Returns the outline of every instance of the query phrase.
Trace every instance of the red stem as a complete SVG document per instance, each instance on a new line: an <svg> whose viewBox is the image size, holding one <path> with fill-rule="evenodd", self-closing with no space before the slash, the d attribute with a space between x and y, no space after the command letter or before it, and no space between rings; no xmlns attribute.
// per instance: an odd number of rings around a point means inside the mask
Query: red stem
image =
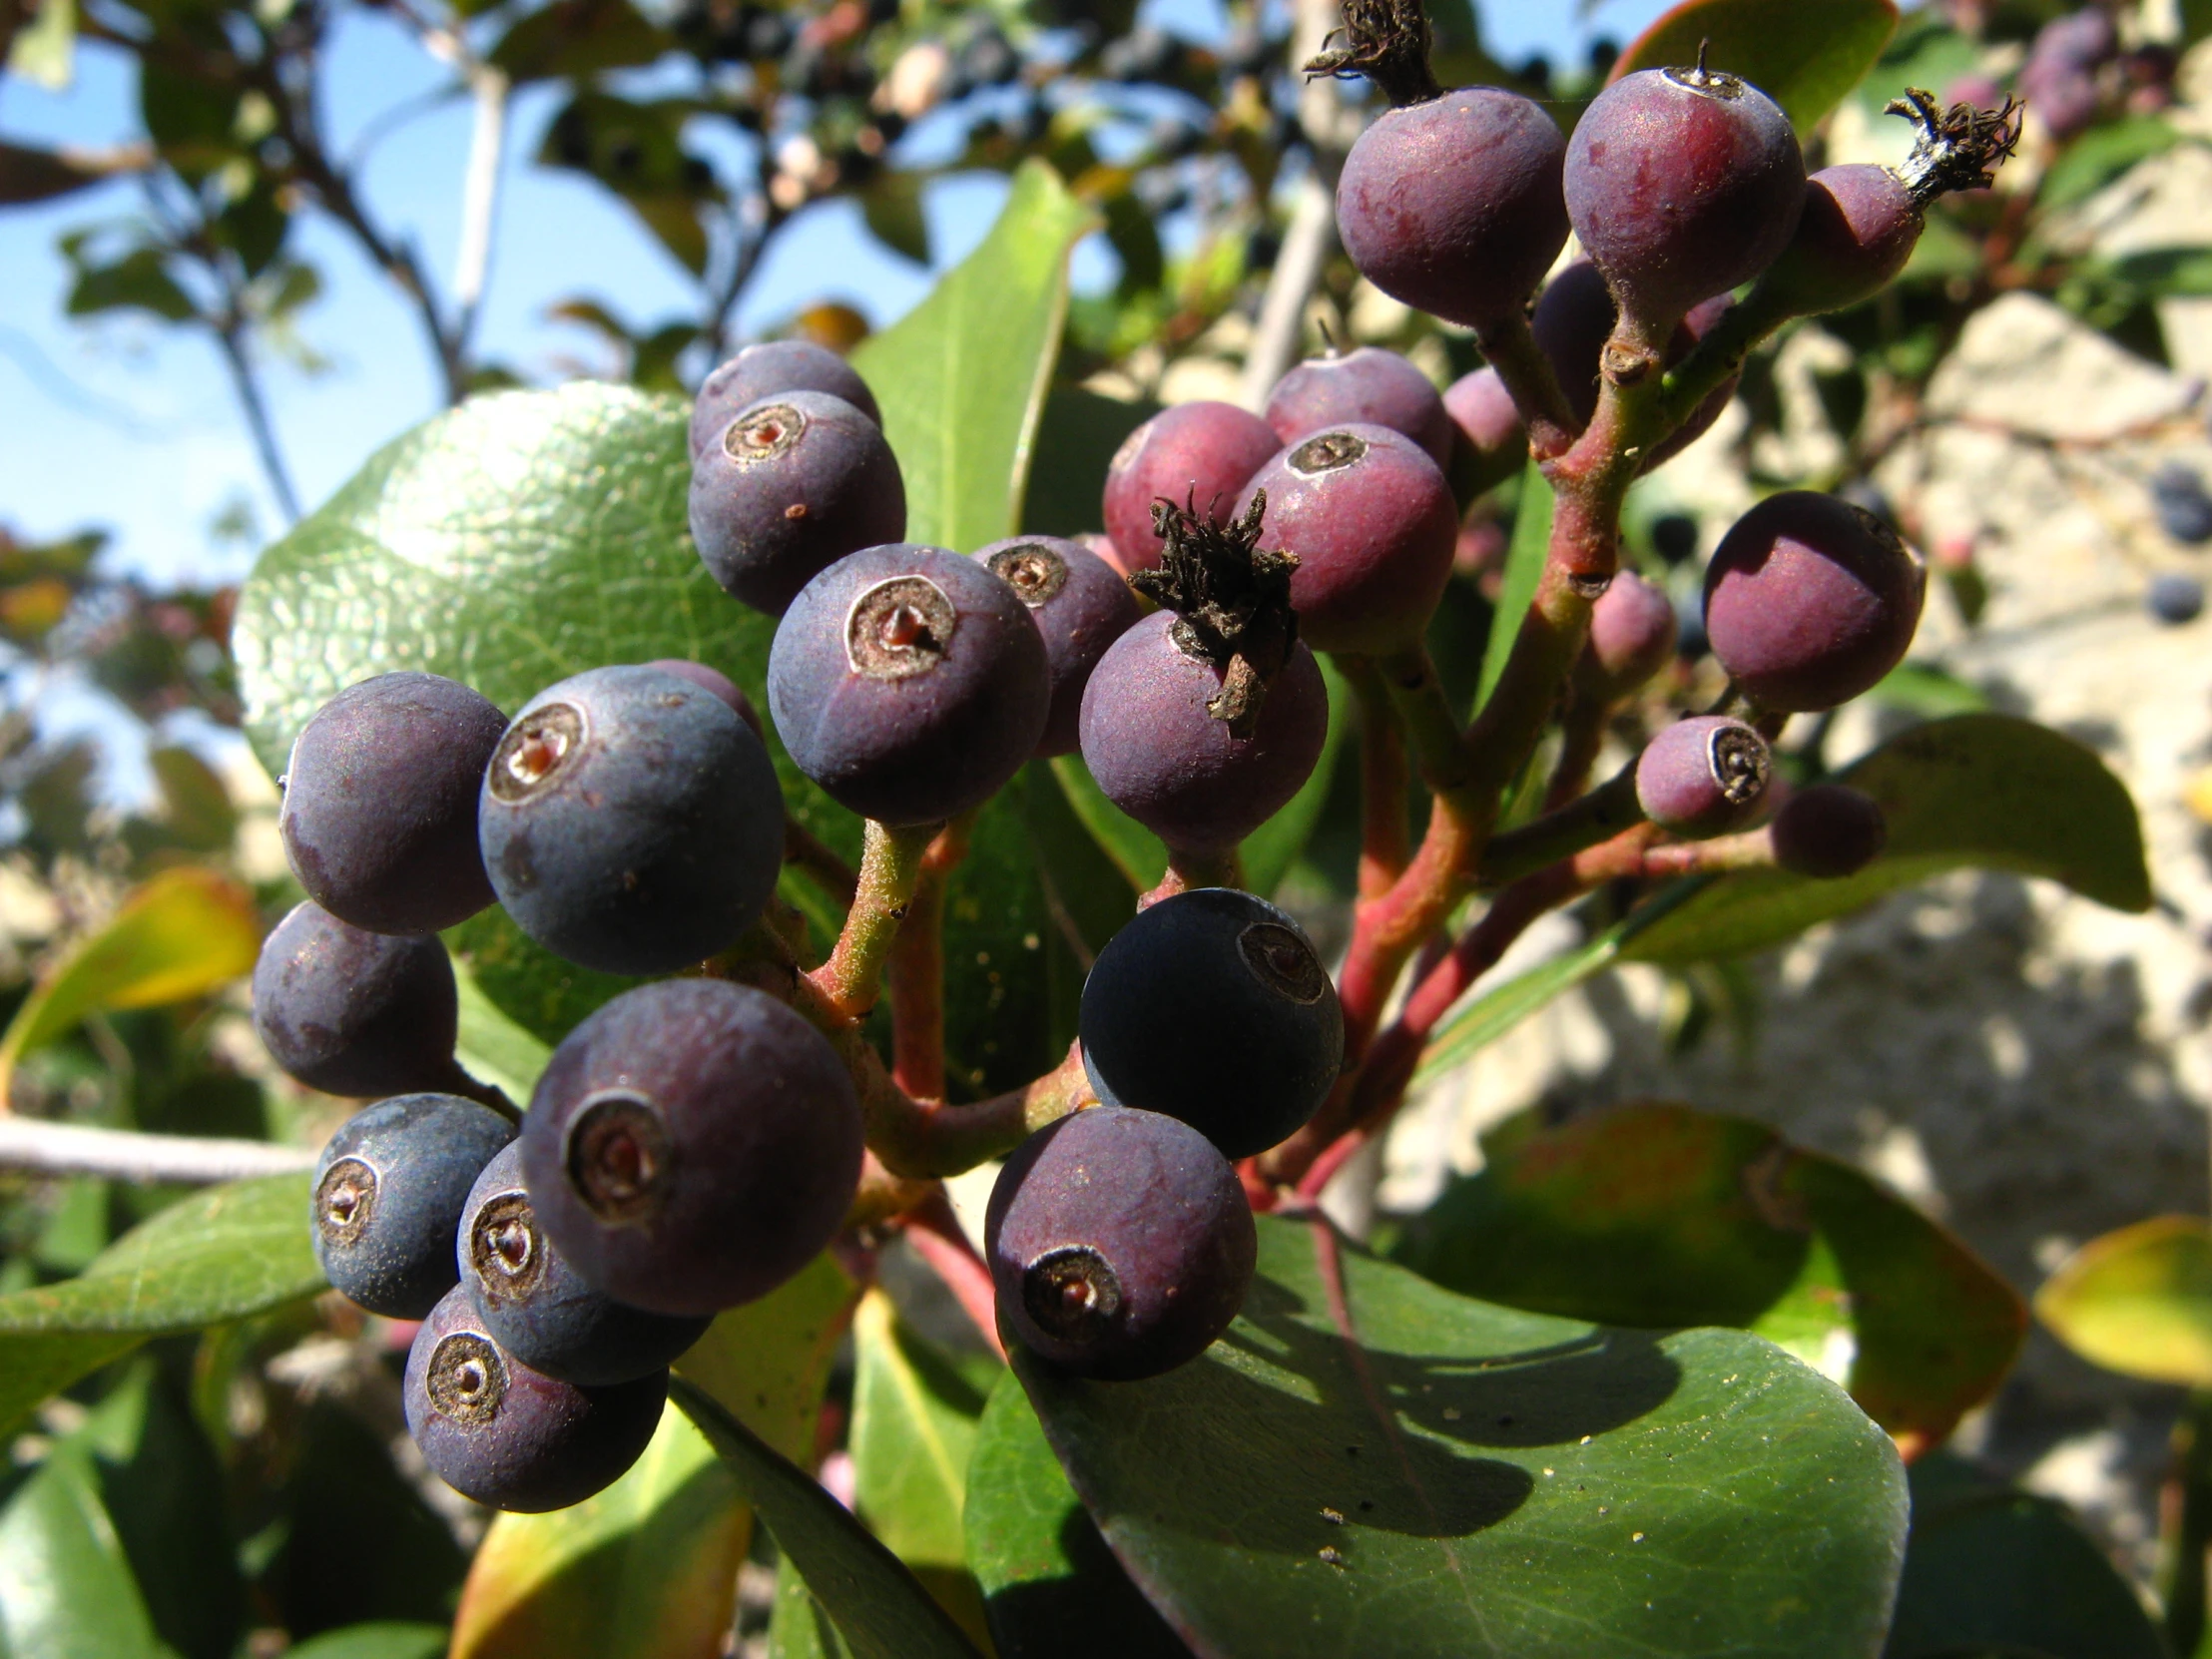
<svg viewBox="0 0 2212 1659"><path fill-rule="evenodd" d="M1388 697L1371 660L1344 656L1338 662L1356 691L1361 727L1363 798L1363 836L1358 875L1358 896L1363 903L1381 897L1405 870L1411 851L1407 797L1410 779L1403 738Z"/></svg>
<svg viewBox="0 0 2212 1659"><path fill-rule="evenodd" d="M995 1292L988 1268L973 1249L940 1186L924 1203L906 1215L906 1239L916 1254L939 1276L996 1356L1003 1362L1007 1358L996 1327Z"/></svg>
<svg viewBox="0 0 2212 1659"><path fill-rule="evenodd" d="M946 826L929 844L886 964L892 1029L892 1077L901 1089L916 1100L941 1100L945 1094L943 920L949 875L966 854L973 820L968 816Z"/></svg>

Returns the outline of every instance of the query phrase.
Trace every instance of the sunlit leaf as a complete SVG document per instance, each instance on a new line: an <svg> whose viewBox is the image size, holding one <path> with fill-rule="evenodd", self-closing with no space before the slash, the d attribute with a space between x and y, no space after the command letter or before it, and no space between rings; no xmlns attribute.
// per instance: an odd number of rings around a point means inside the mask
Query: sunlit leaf
<svg viewBox="0 0 2212 1659"><path fill-rule="evenodd" d="M2034 1313L2061 1341L2094 1364L2134 1377L2212 1388L2212 1228L2200 1217L2169 1216L2150 1219L2091 1240L2069 1257L2035 1294Z"/></svg>
<svg viewBox="0 0 2212 1659"><path fill-rule="evenodd" d="M1707 67L1738 76L1764 91L1784 109L1801 135L1808 133L1853 90L1879 60L1899 22L1894 0L1683 0L1651 24L1620 55L1610 79L1643 69L1691 66L1700 61L1701 47Z"/></svg>

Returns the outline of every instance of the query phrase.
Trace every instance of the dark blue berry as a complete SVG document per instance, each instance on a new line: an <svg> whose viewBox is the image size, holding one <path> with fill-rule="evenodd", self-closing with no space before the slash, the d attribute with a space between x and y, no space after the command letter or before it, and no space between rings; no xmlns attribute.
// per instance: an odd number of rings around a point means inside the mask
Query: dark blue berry
<svg viewBox="0 0 2212 1659"><path fill-rule="evenodd" d="M1649 532L1654 551L1669 566L1679 565L1695 555L1701 537L1697 518L1681 513L1660 514L1652 520Z"/></svg>
<svg viewBox="0 0 2212 1659"><path fill-rule="evenodd" d="M450 959L437 938L373 934L338 920L309 901L287 913L266 939L252 979L255 1026L271 1056L290 1077L327 1093L364 1098L448 1089L467 1082L453 1058L459 1012Z"/></svg>
<svg viewBox="0 0 2212 1659"><path fill-rule="evenodd" d="M856 408L869 420L880 425L880 411L866 382L840 355L825 347L803 339L750 343L710 373L700 387L690 423L690 448L694 459L719 438L731 420L750 405L794 391L825 392Z"/></svg>
<svg viewBox="0 0 2212 1659"><path fill-rule="evenodd" d="M2145 602L2150 614L2160 622L2173 625L2185 624L2196 619L2204 610L2205 594L2203 584L2194 577L2178 572L2167 572L2154 576L2146 592Z"/></svg>
<svg viewBox="0 0 2212 1659"><path fill-rule="evenodd" d="M2180 463L2169 463L2160 468L2150 481L2153 504L2161 526L2171 538L2186 545L2199 545L2212 540L2212 495L2208 495L2201 480L2193 470Z"/></svg>
<svg viewBox="0 0 2212 1659"><path fill-rule="evenodd" d="M1051 702L1038 756L1064 755L1078 748L1082 693L1098 660L1115 640L1141 619L1143 609L1118 571L1095 553L1076 542L1052 537L1016 537L986 546L974 556L1010 586L1030 612L1046 647Z"/></svg>

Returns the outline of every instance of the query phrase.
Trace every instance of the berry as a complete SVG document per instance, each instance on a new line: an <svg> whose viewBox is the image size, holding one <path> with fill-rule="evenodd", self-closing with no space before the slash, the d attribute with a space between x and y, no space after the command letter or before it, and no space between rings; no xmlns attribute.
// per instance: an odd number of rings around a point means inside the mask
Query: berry
<svg viewBox="0 0 2212 1659"><path fill-rule="evenodd" d="M1150 418L1125 439L1109 463L1102 504L1105 533L1113 543L1125 573L1159 566L1162 543L1153 525L1153 503L1162 496L1222 523L1243 486L1281 449L1282 441L1264 419L1230 403L1203 400L1175 405Z"/></svg>
<svg viewBox="0 0 2212 1659"><path fill-rule="evenodd" d="M1361 273L1381 290L1422 311L1478 329L1496 323L1521 305L1561 250L1569 230L1560 192L1564 142L1552 118L1533 101L1498 88L1473 87L1384 112L1355 141L1337 186L1337 220L1343 244Z"/></svg>
<svg viewBox="0 0 2212 1659"><path fill-rule="evenodd" d="M1112 642L1141 618L1143 609L1117 569L1078 542L1048 537L1018 537L990 544L974 556L1011 588L1029 610L1045 646L1050 686L1050 708L1036 754L1042 757L1071 753L1078 748L1082 695L1094 666Z"/></svg>
<svg viewBox="0 0 2212 1659"><path fill-rule="evenodd" d="M461 1494L498 1509L531 1514L571 1506L612 1484L637 1461L658 1427L667 1392L667 1371L606 1388L585 1388L536 1373L503 1351L476 1316L466 1291L456 1286L424 1321L410 1345L403 1385L403 1403L408 1429L431 1471Z"/></svg>
<svg viewBox="0 0 2212 1659"><path fill-rule="evenodd" d="M2161 526L2171 538L2186 545L2199 545L2212 540L2212 500L2196 472L2185 464L2174 462L2161 467L2151 480L2152 501Z"/></svg>
<svg viewBox="0 0 2212 1659"><path fill-rule="evenodd" d="M516 1130L508 1118L482 1105L450 1095L425 1093L383 1100L354 1115L331 1137L317 1162L312 1200L314 1244L319 1264L332 1287L357 1306L389 1319L424 1319L458 1280L450 1246L477 1173L512 1142Z"/></svg>
<svg viewBox="0 0 2212 1659"><path fill-rule="evenodd" d="M900 544L870 548L841 560L808 586L777 628L769 665L769 710L797 767L848 810L891 826L918 826L948 819L986 801L1037 751L1050 707L1049 665L1041 634L1015 591L985 566L941 549Z"/></svg>
<svg viewBox="0 0 2212 1659"><path fill-rule="evenodd" d="M2146 605L2151 615L2163 624L2180 625L2193 621L2202 613L2205 602L2204 586L2194 577L2178 572L2168 572L2155 576L2146 590Z"/></svg>
<svg viewBox="0 0 2212 1659"><path fill-rule="evenodd" d="M1638 760L1634 777L1638 799L1649 821L1685 838L1704 838L1742 827L1759 813L1772 772L1769 746L1756 730L1740 721L1716 715L1685 718L1655 735Z"/></svg>
<svg viewBox="0 0 2212 1659"><path fill-rule="evenodd" d="M1176 617L1163 611L1147 617L1117 639L1093 671L1080 712L1081 751L1086 768L1108 798L1174 848L1193 852L1228 851L1296 795L1319 761L1328 724L1328 691L1309 648L1300 642L1269 689L1251 738L1237 738L1207 707L1223 691L1224 675L1203 658L1186 653L1170 637Z"/></svg>
<svg viewBox="0 0 2212 1659"><path fill-rule="evenodd" d="M652 1313L616 1302L587 1285L539 1229L522 1176L520 1144L506 1146L481 1170L458 1212L459 1227L446 1243L487 1335L524 1365L564 1382L592 1387L620 1383L663 1370L697 1341L711 1321L709 1316L677 1317Z"/></svg>
<svg viewBox="0 0 2212 1659"><path fill-rule="evenodd" d="M616 666L574 675L532 698L508 730L485 773L480 814L482 852L503 906L523 932L570 961L606 972L640 974L673 971L725 948L759 917L781 870L785 816L774 768L762 743L725 702L692 681L648 667Z"/></svg>
<svg viewBox="0 0 2212 1659"><path fill-rule="evenodd" d="M698 1316L754 1300L784 1282L827 1245L842 1221L857 1183L862 1147L861 1121L850 1078L828 1040L789 1007L756 990L719 980L679 979L643 985L604 1004L562 1040L537 1083L520 1141L524 1180L540 1229L583 1280L611 1298L661 1314Z"/></svg>
<svg viewBox="0 0 2212 1659"><path fill-rule="evenodd" d="M1586 110L1567 145L1563 179L1567 212L1583 248L1607 278L1617 299L1646 329L1669 327L1700 301L1734 287L1765 270L1790 242L1804 205L1805 175L1799 146L1785 113L1764 94L1738 78L1700 67L1636 71L1603 90Z"/></svg>
<svg viewBox="0 0 2212 1659"><path fill-rule="evenodd" d="M1496 369L1486 366L1456 380L1442 395L1446 411L1459 435L1453 446L1453 460L1448 470L1458 498L1468 501L1518 472L1527 456L1525 429L1519 412Z"/></svg>
<svg viewBox="0 0 2212 1659"><path fill-rule="evenodd" d="M1768 710L1806 712L1831 709L1871 688L1902 660L1918 625L1925 595L1926 567L1887 524L1862 508L1818 492L1792 491L1773 495L1752 508L1723 537L1708 567L1704 586L1706 627L1714 654L1743 691Z"/></svg>
<svg viewBox="0 0 2212 1659"><path fill-rule="evenodd" d="M1001 1324L1043 1360L1076 1376L1128 1382L1159 1375L1191 1362L1230 1326L1251 1287L1258 1239L1247 1199L1234 1169L1204 1137L1176 1119L1140 1110L1104 1105L1077 1112L1035 1133L1008 1158L995 1183L986 1212L986 1248Z"/></svg>
<svg viewBox="0 0 2212 1659"><path fill-rule="evenodd" d="M263 1044L283 1071L309 1087L340 1096L373 1097L445 1089L465 1080L453 1058L458 1023L457 996L450 960L437 938L374 934L340 921L310 901L295 906L266 938L253 977L254 1020Z"/></svg>
<svg viewBox="0 0 2212 1659"><path fill-rule="evenodd" d="M1256 1154L1286 1139L1316 1112L1336 1082L1343 1058L1343 1019L1337 993L1314 945L1291 916L1251 894L1231 888L1202 888L1157 900L1118 930L1098 956L1083 989L1078 1020L1086 1072L1101 1102L1166 1114L1191 1124L1232 1160Z"/></svg>
<svg viewBox="0 0 2212 1659"><path fill-rule="evenodd" d="M1576 690L1607 703L1625 696L1650 680L1675 654L1679 630L1675 611L1664 590L1634 572L1619 572L1593 607L1588 637L1576 669Z"/></svg>
<svg viewBox="0 0 2212 1659"><path fill-rule="evenodd" d="M1290 580L1302 637L1318 650L1382 653L1417 641L1448 582L1458 527L1458 510L1442 472L1414 441L1382 425L1349 425L1310 435L1273 458L1247 486L1238 506L1241 514L1265 490L1264 540L1300 561Z"/></svg>
<svg viewBox="0 0 2212 1659"><path fill-rule="evenodd" d="M1697 519L1687 514L1678 512L1658 515L1652 521L1648 530L1653 549L1668 566L1680 565L1696 554L1701 534Z"/></svg>
<svg viewBox="0 0 2212 1659"><path fill-rule="evenodd" d="M689 522L700 556L719 584L740 601L771 616L781 615L803 587L830 564L860 548L898 540L905 532L905 494L898 465L879 427L854 406L824 392L793 391L747 406L695 461L689 499Z"/></svg>
<svg viewBox="0 0 2212 1659"><path fill-rule="evenodd" d="M641 666L674 675L709 692L727 705L765 742L766 729L758 712L743 690L726 676L709 666L686 659L656 659Z"/></svg>
<svg viewBox="0 0 2212 1659"><path fill-rule="evenodd" d="M709 374L701 386L691 419L690 451L694 461L717 440L734 416L756 403L798 391L824 392L850 405L872 422L880 425L880 409L863 379L841 356L826 347L804 340L782 340L749 344Z"/></svg>
<svg viewBox="0 0 2212 1659"><path fill-rule="evenodd" d="M1796 792L1777 810L1770 830L1777 865L1785 869L1814 878L1831 879L1853 875L1880 855L1887 841L1888 826L1881 807L1868 795L1844 785L1822 784Z"/></svg>
<svg viewBox="0 0 2212 1659"><path fill-rule="evenodd" d="M480 774L507 722L496 706L465 686L427 673L396 672L369 679L345 689L316 712L294 741L284 776L278 827L292 869L314 902L353 925L378 933L421 934L453 925L491 904L494 895L477 850L476 810Z"/></svg>
<svg viewBox="0 0 2212 1659"><path fill-rule="evenodd" d="M1863 163L1830 167L1811 176L1806 183L1803 210L1793 239L1775 261L1768 279L1793 314L1808 315L1845 308L1873 296L1905 269L1926 223L1921 209L1899 176L1883 166Z"/></svg>
<svg viewBox="0 0 2212 1659"><path fill-rule="evenodd" d="M1598 406L1602 353L1618 322L1613 297L1595 265L1580 259L1563 269L1545 287L1531 319L1531 331L1547 358L1577 420L1586 426ZM1726 408L1740 378L1733 375L1712 391L1677 429L1656 445L1641 467L1646 472L1670 458L1710 428ZM1728 305L1724 299L1708 308L1701 304L1672 329L1667 356L1669 367L1681 361Z"/></svg>
<svg viewBox="0 0 2212 1659"><path fill-rule="evenodd" d="M1275 384L1263 415L1285 446L1324 428L1352 424L1382 425L1404 435L1423 448L1440 467L1449 464L1453 424L1440 396L1425 374L1401 354L1367 345L1346 353L1332 352L1294 366Z"/></svg>

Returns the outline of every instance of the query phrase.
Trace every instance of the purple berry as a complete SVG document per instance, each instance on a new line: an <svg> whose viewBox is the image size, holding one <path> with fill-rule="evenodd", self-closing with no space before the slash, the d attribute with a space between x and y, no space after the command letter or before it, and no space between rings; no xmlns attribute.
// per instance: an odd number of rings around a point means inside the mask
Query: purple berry
<svg viewBox="0 0 2212 1659"><path fill-rule="evenodd" d="M1518 473L1527 458L1526 432L1519 412L1496 369L1484 366L1455 381L1443 394L1444 406L1457 432L1452 465L1447 469L1460 499L1469 500Z"/></svg>
<svg viewBox="0 0 2212 1659"><path fill-rule="evenodd" d="M1587 425L1599 401L1602 352L1618 321L1613 297L1597 268L1585 259L1569 264L1545 286L1530 321L1534 338L1547 357L1576 420ZM1739 377L1733 375L1709 394L1675 432L1656 445L1641 467L1646 472L1670 458L1710 428L1726 409ZM1681 361L1728 306L1725 297L1696 306L1672 329L1667 356L1669 367Z"/></svg>
<svg viewBox="0 0 2212 1659"><path fill-rule="evenodd" d="M1807 180L1803 211L1794 238L1773 265L1768 278L1796 314L1815 314L1854 305L1881 290L1905 268L1922 234L1925 217L1901 179L1889 169L1872 164L1849 164L1824 169Z"/></svg>
<svg viewBox="0 0 2212 1659"><path fill-rule="evenodd" d="M1762 272L1790 242L1803 207L1805 176L1799 145L1785 114L1768 96L1734 76L1696 68L1648 70L1630 74L1601 92L1584 113L1568 143L1563 180L1568 215L1586 253L1602 272L1620 301L1648 328L1668 327L1698 302L1736 286Z"/></svg>
<svg viewBox="0 0 2212 1659"><path fill-rule="evenodd" d="M881 416L875 400L864 380L841 356L826 347L801 339L750 343L709 374L701 386L691 419L690 448L694 460L719 437L732 418L755 403L799 391L823 392L843 400L879 426Z"/></svg>
<svg viewBox="0 0 2212 1659"><path fill-rule="evenodd" d="M2202 583L2192 576L2178 572L2165 572L2154 577L2146 592L2146 607L2155 620L2170 625L2181 625L2195 620L2204 610L2205 594Z"/></svg>
<svg viewBox="0 0 2212 1659"><path fill-rule="evenodd" d="M253 977L254 1025L269 1053L287 1074L310 1087L338 1096L371 1097L445 1090L466 1081L453 1058L458 1023L457 994L450 961L437 937L377 935L349 925L307 901L293 907L265 940Z"/></svg>
<svg viewBox="0 0 2212 1659"><path fill-rule="evenodd" d="M765 743L766 729L757 710L741 688L721 672L701 663L687 659L655 659L641 666L664 672L688 681L713 695L732 709Z"/></svg>
<svg viewBox="0 0 2212 1659"><path fill-rule="evenodd" d="M1868 795L1846 786L1824 783L1793 793L1776 814L1770 830L1776 862L1782 868L1814 878L1833 879L1853 875L1879 857L1887 842L1888 827L1881 807Z"/></svg>
<svg viewBox="0 0 2212 1659"><path fill-rule="evenodd" d="M1097 662L1111 643L1141 618L1144 610L1115 567L1079 543L1052 537L1016 537L983 548L974 556L1012 588L1034 619L1045 646L1050 684L1050 709L1036 754L1043 757L1072 753L1078 748L1082 693Z"/></svg>
<svg viewBox="0 0 2212 1659"><path fill-rule="evenodd" d="M1674 656L1680 628L1675 611L1664 590L1635 572L1619 572L1593 608L1588 637L1576 669L1576 690L1607 703L1624 697L1649 681Z"/></svg>
<svg viewBox="0 0 2212 1659"><path fill-rule="evenodd" d="M1833 708L1868 690L1902 660L1917 628L1925 595L1926 567L1886 523L1860 508L1827 494L1795 490L1768 497L1745 514L1722 539L1707 569L1704 592L1706 629L1714 654L1743 691L1766 709L1808 713Z"/></svg>
<svg viewBox="0 0 2212 1659"><path fill-rule="evenodd" d="M399 671L354 684L322 706L295 739L286 768L278 827L291 867L314 902L353 925L383 934L427 934L458 923L492 903L493 893L476 845L476 798L482 770L507 723L497 707L467 687L434 675Z"/></svg>
<svg viewBox="0 0 2212 1659"><path fill-rule="evenodd" d="M1568 227L1561 194L1562 138L1550 115L1529 99L1494 87L1455 90L1429 101L1383 111L1354 144L1338 182L1337 217L1343 244L1362 274L1388 295L1449 321L1479 328L1495 323L1522 305L1564 245Z"/></svg>
<svg viewBox="0 0 2212 1659"><path fill-rule="evenodd" d="M1317 650L1381 653L1417 641L1448 582L1458 529L1458 511L1443 473L1414 441L1386 427L1355 424L1310 435L1273 458L1251 481L1237 505L1241 515L1263 489L1267 496L1262 539L1268 547L1295 555L1300 561L1291 578L1291 597L1303 638Z"/></svg>
<svg viewBox="0 0 2212 1659"><path fill-rule="evenodd" d="M538 1374L502 1350L477 1317L465 1290L455 1287L423 1322L410 1347L402 1392L407 1427L432 1472L460 1493L495 1508L528 1514L568 1507L609 1486L634 1464L658 1427L667 1391L667 1371L605 1388L585 1388Z"/></svg>
<svg viewBox="0 0 2212 1659"><path fill-rule="evenodd" d="M1172 406L1149 419L1126 438L1109 464L1102 502L1105 534L1112 540L1125 573L1159 567L1162 543L1153 526L1153 502L1164 497L1224 523L1236 498L1249 479L1274 456L1283 443L1266 420L1230 403L1202 400Z"/></svg>
<svg viewBox="0 0 2212 1659"><path fill-rule="evenodd" d="M1193 1361L1229 1327L1244 1302L1256 1265L1258 1234L1235 1170L1203 1135L1174 1118L1135 1109L1102 1105L1075 1113L1035 1133L1007 1160L995 1183L986 1214L986 1250L1002 1325L1048 1364L1081 1377L1128 1382L1160 1375Z"/></svg>
<svg viewBox="0 0 2212 1659"><path fill-rule="evenodd" d="M1254 735L1244 740L1207 710L1223 688L1224 676L1207 661L1184 652L1170 637L1175 616L1158 611L1120 636L1095 668L1084 696L1080 726L1082 755L1087 769L1109 799L1175 848L1198 853L1227 851L1284 806L1310 776L1321 755L1328 720L1328 693L1309 647L1300 642L1268 690Z"/></svg>
<svg viewBox="0 0 2212 1659"><path fill-rule="evenodd" d="M940 549L895 543L854 553L822 574L796 600L775 634L769 669L770 715L798 768L851 812L897 827L944 821L986 801L1037 751L1051 704L1049 666L1041 634L1015 590L981 564Z"/></svg>
<svg viewBox="0 0 2212 1659"><path fill-rule="evenodd" d="M538 1226L586 1284L622 1302L665 1315L698 1316L754 1300L786 1281L830 1242L851 1201L860 1169L863 1130L850 1078L829 1041L792 1009L757 990L718 980L677 978L641 986L604 1004L562 1040L536 1086L520 1140L524 1180Z"/></svg>
<svg viewBox="0 0 2212 1659"><path fill-rule="evenodd" d="M1347 353L1332 352L1292 367L1271 391L1264 416L1285 446L1325 428L1355 424L1382 425L1415 441L1441 468L1450 462L1453 422L1433 384L1410 360L1395 352L1366 345Z"/></svg>
<svg viewBox="0 0 2212 1659"><path fill-rule="evenodd" d="M853 406L825 392L793 391L746 407L695 460L689 500L690 527L701 558L724 589L745 604L773 616L781 615L797 593L822 570L859 548L897 541L905 532L905 495L898 465L879 427Z"/></svg>
<svg viewBox="0 0 2212 1659"><path fill-rule="evenodd" d="M1703 716L1683 719L1654 736L1638 760L1634 777L1638 799L1649 821L1685 838L1704 838L1741 828L1759 814L1771 775L1771 755L1765 739L1749 725L1727 717Z"/></svg>

